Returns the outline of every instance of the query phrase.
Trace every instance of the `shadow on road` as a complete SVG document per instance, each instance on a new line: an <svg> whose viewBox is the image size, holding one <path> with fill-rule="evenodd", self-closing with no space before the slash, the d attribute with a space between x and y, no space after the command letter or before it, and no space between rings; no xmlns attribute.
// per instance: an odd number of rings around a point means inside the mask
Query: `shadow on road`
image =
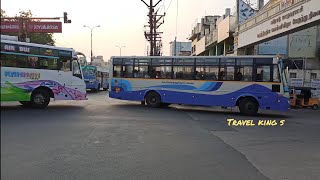
<svg viewBox="0 0 320 180"><path fill-rule="evenodd" d="M44 109L36 109L29 107L24 107L21 105L12 105L8 106L4 105L1 105L1 111L22 111L26 110L31 111L29 110L36 111L42 111L47 110L45 111L56 110L63 110L61 111L70 110L81 110L85 108L85 107L78 105L50 105Z"/></svg>
<svg viewBox="0 0 320 180"><path fill-rule="evenodd" d="M276 114L280 112L276 112L272 111L266 112L261 112L256 115L252 116L244 115L237 111L230 111L230 109L226 110L221 109L216 107L212 107L212 109L209 107L203 107L205 109L200 109L198 108L203 108L199 106L192 106L176 105L172 105L168 107L154 108L143 105L137 104L116 104L112 106L118 109L122 109L126 111L134 111L144 109L149 109L156 112L157 111L163 111L163 110L175 112L182 111L188 113L200 113L204 115L214 115L237 116L237 118L241 118L244 119L261 117L266 118L284 118L288 119L292 116L285 114Z"/></svg>

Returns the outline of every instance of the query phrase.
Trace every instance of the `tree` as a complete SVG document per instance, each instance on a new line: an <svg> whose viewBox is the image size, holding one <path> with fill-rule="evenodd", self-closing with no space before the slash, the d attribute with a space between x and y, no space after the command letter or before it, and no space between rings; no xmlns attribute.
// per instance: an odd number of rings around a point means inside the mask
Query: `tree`
<svg viewBox="0 0 320 180"><path fill-rule="evenodd" d="M28 36L26 37L30 38L30 41L34 43L52 45L54 45L55 42L53 38L53 34L51 33L31 33L26 35ZM18 13L17 15L16 13L15 18L19 19L20 18L31 18L33 15L31 11L32 10L23 11L23 10ZM21 36L26 33L25 31L23 34L17 33L9 33L1 32L1 34L15 36ZM6 14L5 10L1 9L1 21L4 21L3 17L4 18L8 17ZM25 22L30 21L35 21L33 20L24 20Z"/></svg>

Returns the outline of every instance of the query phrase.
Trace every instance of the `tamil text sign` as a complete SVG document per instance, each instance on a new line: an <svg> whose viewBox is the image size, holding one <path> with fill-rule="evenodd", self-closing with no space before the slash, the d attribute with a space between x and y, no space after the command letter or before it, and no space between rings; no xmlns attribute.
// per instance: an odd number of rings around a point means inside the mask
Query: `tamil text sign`
<svg viewBox="0 0 320 180"><path fill-rule="evenodd" d="M271 38L275 36L298 28L313 22L320 21L320 13L319 0L303 0L298 3L294 5L290 5L292 6L286 11L281 12L271 18L265 20L252 27L239 32L238 43L238 47L244 47L266 39Z"/></svg>
<svg viewBox="0 0 320 180"><path fill-rule="evenodd" d="M27 21L26 26L28 32L47 33L61 33L62 31L62 23L60 22L28 22Z"/></svg>
<svg viewBox="0 0 320 180"><path fill-rule="evenodd" d="M15 21L5 21L1 22L1 32L20 32L20 23Z"/></svg>

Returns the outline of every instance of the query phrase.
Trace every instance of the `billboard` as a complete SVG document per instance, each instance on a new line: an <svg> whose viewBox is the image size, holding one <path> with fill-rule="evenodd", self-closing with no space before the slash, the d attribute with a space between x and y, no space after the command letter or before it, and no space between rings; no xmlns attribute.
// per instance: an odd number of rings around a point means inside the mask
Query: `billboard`
<svg viewBox="0 0 320 180"><path fill-rule="evenodd" d="M250 22L245 22L248 24L242 24L240 28L241 29L239 33L238 40L238 48L241 48L269 38L271 39L275 36L283 33L287 33L292 30L295 31L295 30L311 23L316 23L320 21L319 4L319 0L304 0L300 1L293 1L297 3L292 5L286 10L281 11L278 13L269 17L267 12L261 12L261 14L257 14L250 23L252 22L256 22L254 25L248 23ZM249 25L251 27L245 27Z"/></svg>
<svg viewBox="0 0 320 180"><path fill-rule="evenodd" d="M289 57L294 58L312 58L316 57L317 33L317 26L315 26L289 35Z"/></svg>
<svg viewBox="0 0 320 180"><path fill-rule="evenodd" d="M1 24L1 32L20 32L20 22L14 21L2 21Z"/></svg>
<svg viewBox="0 0 320 180"><path fill-rule="evenodd" d="M61 33L62 31L62 23L60 22L27 22L26 25L27 32L36 33Z"/></svg>
<svg viewBox="0 0 320 180"><path fill-rule="evenodd" d="M242 0L239 0L239 14L238 18L239 18L238 20L239 24L240 24L249 18L256 14L255 10L249 5Z"/></svg>
<svg viewBox="0 0 320 180"><path fill-rule="evenodd" d="M263 43L259 44L258 49L258 54L261 55L287 55L288 37L289 36L284 36L279 38Z"/></svg>

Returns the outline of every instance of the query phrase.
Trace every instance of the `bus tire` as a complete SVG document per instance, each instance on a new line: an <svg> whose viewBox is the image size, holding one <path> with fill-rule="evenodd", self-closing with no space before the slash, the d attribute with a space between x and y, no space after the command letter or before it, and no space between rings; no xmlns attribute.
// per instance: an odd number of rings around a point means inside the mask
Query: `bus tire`
<svg viewBox="0 0 320 180"><path fill-rule="evenodd" d="M31 103L33 108L37 108L42 109L48 106L48 105L50 101L50 95L48 91L43 89L40 89L36 90L32 93L31 98Z"/></svg>
<svg viewBox="0 0 320 180"><path fill-rule="evenodd" d="M312 108L313 110L317 110L319 108L317 104L313 105Z"/></svg>
<svg viewBox="0 0 320 180"><path fill-rule="evenodd" d="M31 107L31 104L33 104L29 101L19 101L22 105L24 107Z"/></svg>
<svg viewBox="0 0 320 180"><path fill-rule="evenodd" d="M147 105L151 107L156 108L161 106L161 96L156 92L149 92L146 96L146 101Z"/></svg>
<svg viewBox="0 0 320 180"><path fill-rule="evenodd" d="M239 103L239 107L240 113L247 115L256 115L258 111L259 107L258 103L254 98L250 98L246 97L246 98L241 99Z"/></svg>

